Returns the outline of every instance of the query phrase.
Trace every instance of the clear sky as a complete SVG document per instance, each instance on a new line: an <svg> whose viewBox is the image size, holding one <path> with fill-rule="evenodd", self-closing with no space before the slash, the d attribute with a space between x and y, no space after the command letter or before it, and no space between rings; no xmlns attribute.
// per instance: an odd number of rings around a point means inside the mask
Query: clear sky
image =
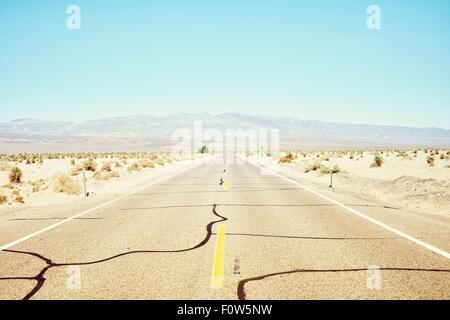
<svg viewBox="0 0 450 320"><path fill-rule="evenodd" d="M59 1L51 0L2 0L0 4L0 121L22 118L31 118L79 121L102 117L142 114L165 115L182 112L192 113L207 112L211 113L236 112L342 122L420 126L450 127L450 1L385 0L328 0L309 1L295 0L148 0L144 1L84 0ZM81 8L81 30L66 29L67 8L72 3ZM381 8L381 30L368 30L366 8L374 3Z"/></svg>

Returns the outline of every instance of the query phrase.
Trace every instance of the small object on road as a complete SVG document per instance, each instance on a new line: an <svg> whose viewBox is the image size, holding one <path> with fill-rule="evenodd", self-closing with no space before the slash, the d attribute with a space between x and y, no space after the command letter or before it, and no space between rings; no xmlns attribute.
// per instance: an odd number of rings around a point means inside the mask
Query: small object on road
<svg viewBox="0 0 450 320"><path fill-rule="evenodd" d="M224 183L224 181L221 177L220 179L220 185L223 185Z"/></svg>

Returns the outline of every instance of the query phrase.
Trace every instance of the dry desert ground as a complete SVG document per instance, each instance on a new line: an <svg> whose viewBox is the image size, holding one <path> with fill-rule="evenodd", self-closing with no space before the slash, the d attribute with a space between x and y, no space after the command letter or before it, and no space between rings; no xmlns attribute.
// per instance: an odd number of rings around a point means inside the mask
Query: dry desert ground
<svg viewBox="0 0 450 320"><path fill-rule="evenodd" d="M258 161L263 164L276 166L280 173L297 179L318 188L329 188L330 182L330 169L333 168L333 191L337 193L344 193L362 199L380 202L388 206L399 207L419 212L429 213L450 217L450 149L413 149L413 150L329 151L284 151L276 155L269 153L259 154Z"/></svg>
<svg viewBox="0 0 450 320"><path fill-rule="evenodd" d="M192 156L181 154L174 155L163 152L119 152L117 153L78 153L60 154L56 153L40 154L6 154L0 156L0 213L20 210L26 208L53 206L77 201L84 196L84 175L86 180L86 188L90 198L98 198L108 195L118 195L128 192L137 186L167 174L188 165L193 161Z"/></svg>

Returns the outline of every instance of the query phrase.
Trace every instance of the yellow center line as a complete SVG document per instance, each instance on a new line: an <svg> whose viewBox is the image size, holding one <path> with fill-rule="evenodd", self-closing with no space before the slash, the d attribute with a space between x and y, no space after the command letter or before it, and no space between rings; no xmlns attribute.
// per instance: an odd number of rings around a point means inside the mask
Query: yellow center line
<svg viewBox="0 0 450 320"><path fill-rule="evenodd" d="M218 225L216 245L214 255L213 267L212 271L211 280L211 288L215 289L219 289L223 286L224 276L224 258L225 240L226 226L223 224Z"/></svg>

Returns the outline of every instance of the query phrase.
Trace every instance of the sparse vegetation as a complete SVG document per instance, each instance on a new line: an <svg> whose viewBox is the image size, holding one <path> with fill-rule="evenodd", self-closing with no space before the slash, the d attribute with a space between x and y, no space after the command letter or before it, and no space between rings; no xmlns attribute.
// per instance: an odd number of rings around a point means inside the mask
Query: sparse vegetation
<svg viewBox="0 0 450 320"><path fill-rule="evenodd" d="M25 203L23 196L21 196L19 191L18 190L14 190L12 193L12 195L14 199L14 201L18 203L23 203L21 204Z"/></svg>
<svg viewBox="0 0 450 320"><path fill-rule="evenodd" d="M152 161L145 159L140 161L139 160L138 164L140 167L145 168L153 168L155 167Z"/></svg>
<svg viewBox="0 0 450 320"><path fill-rule="evenodd" d="M313 164L305 167L304 172L307 173L311 171L315 171L319 169L321 165L319 164L321 163L316 162Z"/></svg>
<svg viewBox="0 0 450 320"><path fill-rule="evenodd" d="M427 160L427 164L430 166L434 166L435 164L435 158L432 156L428 156L426 162Z"/></svg>
<svg viewBox="0 0 450 320"><path fill-rule="evenodd" d="M14 186L10 183L8 183L3 186L3 187L7 189L14 189Z"/></svg>
<svg viewBox="0 0 450 320"><path fill-rule="evenodd" d="M199 150L198 152L202 154L208 153L208 149L206 145L203 145Z"/></svg>
<svg viewBox="0 0 450 320"><path fill-rule="evenodd" d="M82 168L87 171L96 171L97 166L95 161L91 158L89 158L89 159L83 162L83 166Z"/></svg>
<svg viewBox="0 0 450 320"><path fill-rule="evenodd" d="M134 171L141 171L141 165L140 167L139 163L135 162L136 163L133 163L127 167L127 171L131 172Z"/></svg>
<svg viewBox="0 0 450 320"><path fill-rule="evenodd" d="M116 171L95 171L93 175L94 178L98 180L108 180L111 178L118 177L121 175Z"/></svg>
<svg viewBox="0 0 450 320"><path fill-rule="evenodd" d="M378 155L375 155L373 161L374 161L371 165L370 167L381 167L384 161L382 157Z"/></svg>
<svg viewBox="0 0 450 320"><path fill-rule="evenodd" d="M342 172L340 171L342 171L340 167L338 165L334 165L332 170L334 175L335 174Z"/></svg>
<svg viewBox="0 0 450 320"><path fill-rule="evenodd" d="M2 194L0 194L0 204L6 203L8 201L8 197L6 195Z"/></svg>
<svg viewBox="0 0 450 320"><path fill-rule="evenodd" d="M15 166L11 168L9 172L9 179L11 183L21 183L21 179L23 174L21 169L16 166Z"/></svg>
<svg viewBox="0 0 450 320"><path fill-rule="evenodd" d="M107 161L109 162L105 162L102 166L101 169L102 171L111 172L112 168L111 170L111 162Z"/></svg>
<svg viewBox="0 0 450 320"><path fill-rule="evenodd" d="M279 159L279 163L289 163L293 161L296 157L290 152L288 153L284 156Z"/></svg>
<svg viewBox="0 0 450 320"><path fill-rule="evenodd" d="M71 195L77 195L81 193L81 187L73 178L66 174L59 173L54 176L52 182L53 186L53 190L56 192L63 193Z"/></svg>
<svg viewBox="0 0 450 320"><path fill-rule="evenodd" d="M81 166L77 165L73 167L70 174L73 176L77 176L83 169Z"/></svg>

